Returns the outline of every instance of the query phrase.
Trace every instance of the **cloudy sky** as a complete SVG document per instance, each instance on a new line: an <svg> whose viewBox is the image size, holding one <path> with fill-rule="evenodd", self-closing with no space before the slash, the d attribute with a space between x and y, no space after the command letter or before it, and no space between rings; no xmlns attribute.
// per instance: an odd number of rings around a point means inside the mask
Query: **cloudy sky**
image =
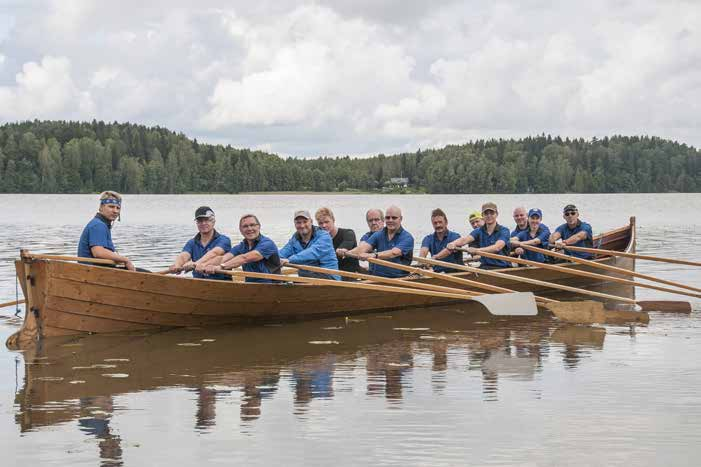
<svg viewBox="0 0 701 467"><path fill-rule="evenodd" d="M298 156L392 153L492 137L516 137L544 133L586 137L619 134L657 135L701 146L701 1L611 1L563 2L539 0L502 1L336 0L327 2L180 0L55 0L0 0L0 121L35 119L116 120L163 126L201 140Z"/></svg>

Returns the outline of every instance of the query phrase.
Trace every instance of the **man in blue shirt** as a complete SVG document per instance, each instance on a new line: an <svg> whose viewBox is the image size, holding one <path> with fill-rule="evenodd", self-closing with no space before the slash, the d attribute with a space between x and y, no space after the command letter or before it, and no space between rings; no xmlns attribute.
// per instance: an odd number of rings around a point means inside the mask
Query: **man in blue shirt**
<svg viewBox="0 0 701 467"><path fill-rule="evenodd" d="M206 264L212 258L223 255L231 250L231 242L228 236L222 235L216 231L215 226L216 221L214 212L208 206L202 206L197 209L195 213L195 220L198 230L198 234L187 242L183 248L182 252L177 256L174 262L169 268L170 272L176 274L185 271L193 271L193 277L220 280L231 280L230 276L219 274L208 276L196 270L197 266Z"/></svg>
<svg viewBox="0 0 701 467"><path fill-rule="evenodd" d="M527 213L525 207L520 206L515 208L513 212L513 218L517 226L511 232L511 237L516 237L520 232L527 231L529 227L528 218Z"/></svg>
<svg viewBox="0 0 701 467"><path fill-rule="evenodd" d="M399 264L410 265L413 258L414 237L401 227L402 217L401 209L395 206L390 206L386 211L384 228L373 233L367 240L363 241L355 248L351 250L339 250L342 256L346 252L356 255L362 260L367 260L372 257ZM405 276L410 273L395 268L378 265L373 265L372 274L384 277L396 278Z"/></svg>
<svg viewBox="0 0 701 467"><path fill-rule="evenodd" d="M550 235L550 231L548 227L541 223L542 219L542 210L535 208L529 211L528 216L529 229L520 232L515 236L511 238L511 245L517 255L525 259L538 262L545 263L547 259L544 254L523 249L520 244L531 245L541 248L548 248L548 242Z"/></svg>
<svg viewBox="0 0 701 467"><path fill-rule="evenodd" d="M497 221L498 212L496 204L489 202L482 205L482 213L485 223L482 227L473 230L469 235L460 238L452 242L448 243L447 248L452 251L474 241L478 242L480 248L468 247L468 251L471 255L476 256L482 251L489 253L498 254L506 257L505 260L499 260L483 257L480 260L481 263L480 268L486 269L509 268L510 264L507 259L509 254L509 229L498 224Z"/></svg>
<svg viewBox="0 0 701 467"><path fill-rule="evenodd" d="M78 246L77 256L85 258L89 258L108 259L125 265L125 268L131 271L135 271L136 269L133 263L126 257L118 254L112 240L111 233L112 223L120 217L122 198L119 193L112 191L106 191L100 194L100 204L98 212L92 220L86 225L81 234Z"/></svg>
<svg viewBox="0 0 701 467"><path fill-rule="evenodd" d="M383 229L385 225L384 222L384 216L381 209L372 208L366 212L366 220L368 227L371 229L361 237L360 242L367 241L374 233ZM373 274L373 272L375 265L371 263L367 265L369 274Z"/></svg>
<svg viewBox="0 0 701 467"><path fill-rule="evenodd" d="M463 254L460 250L452 252L445 247L450 242L458 239L461 236L456 232L448 230L448 223L446 214L439 208L433 210L431 214L431 222L435 232L424 237L420 251L419 256L425 258L430 252L433 259L456 264L463 265ZM457 272L457 270L440 266L433 266L434 272L444 272L448 273Z"/></svg>
<svg viewBox="0 0 701 467"><path fill-rule="evenodd" d="M260 222L254 214L246 214L240 218L239 229L244 238L240 243L232 248L229 252L222 256L213 258L205 265L199 268L203 272L209 274L215 274L225 270L229 270L241 267L246 272L252 272L274 274L280 274L281 266L278 248L272 240L260 233ZM247 277L245 282L271 283L278 282L273 280Z"/></svg>
<svg viewBox="0 0 701 467"><path fill-rule="evenodd" d="M576 206L572 204L567 204L563 210L563 217L567 223L560 225L550 237L549 241L551 245L557 248L559 244L590 248L593 248L593 235L591 226L587 223L580 220L578 210ZM593 255L588 253L565 250L565 254L584 259L592 259Z"/></svg>
<svg viewBox="0 0 701 467"><path fill-rule="evenodd" d="M312 224L311 215L306 209L294 212L294 221L296 232L279 252L282 266L287 263L315 266L329 269L338 270L338 261L331 236L328 232ZM331 275L299 270L298 274L302 277L315 277L324 279L341 280L339 275Z"/></svg>

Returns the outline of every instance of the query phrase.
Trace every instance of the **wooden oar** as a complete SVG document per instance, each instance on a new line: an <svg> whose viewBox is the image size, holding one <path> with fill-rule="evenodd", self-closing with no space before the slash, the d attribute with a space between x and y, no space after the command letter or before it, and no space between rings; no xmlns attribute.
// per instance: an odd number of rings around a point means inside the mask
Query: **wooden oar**
<svg viewBox="0 0 701 467"><path fill-rule="evenodd" d="M494 271L470 267L470 266L461 265L425 258L417 258L417 261L423 262L427 264L432 264L475 273L510 280L516 282L521 282L544 287L559 289L579 294L588 295L633 304L637 303L633 300L628 298L587 290L559 284L502 273ZM490 258L503 259L503 256L480 251L480 255Z"/></svg>
<svg viewBox="0 0 701 467"><path fill-rule="evenodd" d="M654 261L701 267L701 263L697 262L660 257L630 253L611 250L589 248L566 245L563 244L558 246L568 250L590 253L599 255L603 255L625 257L637 259Z"/></svg>
<svg viewBox="0 0 701 467"><path fill-rule="evenodd" d="M0 303L0 308L16 305L25 303L25 300L23 299L21 300L13 301L4 303Z"/></svg>
<svg viewBox="0 0 701 467"><path fill-rule="evenodd" d="M589 301L567 302L560 302L556 300L536 297L545 303L545 307L556 317L562 321L583 324L605 323L609 313L600 302ZM421 263L439 265L447 268L468 270L472 272L500 274L493 271L488 271L426 258L415 258ZM406 271L409 267L395 263L369 258L370 262ZM432 277L437 276L440 280L462 279L446 274L442 274L418 269L420 274L431 274ZM648 318L646 313L637 313L630 316L630 321L647 322ZM606 298L611 298L622 301L636 302L625 298L607 295ZM528 281L535 281L530 279L505 275L509 279ZM620 316L616 315L616 319L620 320Z"/></svg>
<svg viewBox="0 0 701 467"><path fill-rule="evenodd" d="M622 268L604 264L597 262L575 257L528 245L521 244L520 247L571 262L588 265L594 268L598 268L630 276L648 280L694 291L701 292L701 288L690 286L676 282L662 279Z"/></svg>
<svg viewBox="0 0 701 467"><path fill-rule="evenodd" d="M416 274L439 279L445 281L499 293L518 293L510 289L498 286L487 284L450 275L413 267L383 260L373 258L369 258L368 262ZM541 297L535 296L535 300L539 302L546 303L553 302L554 300ZM452 268L454 263L446 263Z"/></svg>
<svg viewBox="0 0 701 467"><path fill-rule="evenodd" d="M464 294L469 296L484 295L483 293L477 293L471 292L461 289L423 283L415 281L408 281L400 279L396 279L338 270L334 270L330 269L307 265L303 265L287 263L287 266L298 269L325 274L333 274L351 278L359 279L368 281L385 283L402 287L411 287L442 292Z"/></svg>
<svg viewBox="0 0 701 467"><path fill-rule="evenodd" d="M643 311L670 312L671 313L691 313L692 309L691 304L685 301L638 301L637 304L641 307Z"/></svg>
<svg viewBox="0 0 701 467"><path fill-rule="evenodd" d="M259 273L239 271L218 271L224 274L235 276L266 279L287 282L298 282L336 287L340 287L406 294L420 295L429 297L457 299L480 302L492 315L507 315L532 316L537 315L537 307L531 293L520 293L493 295L471 296L464 293L450 293L422 290L417 289L373 284L369 284L303 277L292 277L275 274Z"/></svg>
<svg viewBox="0 0 701 467"><path fill-rule="evenodd" d="M511 262L553 270L567 274L591 278L609 282L614 282L635 287L647 288L674 294L686 295L698 298L701 298L701 294L696 294L660 286L630 280L607 275L584 271L558 265L553 265L520 258L509 258L508 261ZM503 256L488 253L483 256L491 257L497 259L503 259Z"/></svg>
<svg viewBox="0 0 701 467"><path fill-rule="evenodd" d="M26 257L37 259L59 260L62 261L77 261L87 263L104 264L108 264L115 265L124 263L118 263L112 260L106 259L94 258L90 258L71 256L62 255L40 254L27 254Z"/></svg>

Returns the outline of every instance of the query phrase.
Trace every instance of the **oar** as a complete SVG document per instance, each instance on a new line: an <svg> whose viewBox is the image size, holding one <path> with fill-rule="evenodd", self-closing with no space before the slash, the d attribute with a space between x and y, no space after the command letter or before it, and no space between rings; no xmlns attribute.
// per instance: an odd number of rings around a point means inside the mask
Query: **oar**
<svg viewBox="0 0 701 467"><path fill-rule="evenodd" d="M475 293L460 289L423 283L415 281L409 281L370 275L339 270L335 270L308 265L304 265L287 263L287 266L292 268L325 274L333 274L351 278L359 279L368 281L385 283L402 287L410 287L428 290L432 290L442 292L464 294L469 296L484 295L483 293Z"/></svg>
<svg viewBox="0 0 701 467"><path fill-rule="evenodd" d="M685 301L638 301L637 304L641 307L643 311L670 312L671 313L691 313L692 309L691 304Z"/></svg>
<svg viewBox="0 0 701 467"><path fill-rule="evenodd" d="M224 271L219 272L230 275L235 276L266 279L287 282L298 282L321 285L369 290L384 292L419 295L437 298L448 298L480 302L492 315L507 315L532 316L537 315L537 307L532 293L520 293L497 295L470 296L464 293L450 293L422 290L417 289L373 284L369 284L303 277L292 277L275 274L259 273L239 271Z"/></svg>
<svg viewBox="0 0 701 467"><path fill-rule="evenodd" d="M630 253L611 250L589 248L566 245L564 244L557 246L565 249L574 251L590 253L600 255L604 255L624 257L637 259L654 261L693 266L701 267L701 263L697 262L660 257Z"/></svg>
<svg viewBox="0 0 701 467"><path fill-rule="evenodd" d="M508 261L511 262L553 270L567 274L574 275L623 284L635 287L647 288L674 294L686 295L698 298L701 298L701 294L695 294L683 291L645 283L633 281L627 279L574 269L567 267L538 262L521 258L509 258ZM492 257L499 260L504 257L488 253L483 256Z"/></svg>
<svg viewBox="0 0 701 467"><path fill-rule="evenodd" d="M23 300L20 300L3 303L0 303L0 308L16 305L25 303L25 302L24 298Z"/></svg>
<svg viewBox="0 0 701 467"><path fill-rule="evenodd" d="M40 254L27 254L26 257L37 259L44 259L66 261L77 261L86 263L105 264L112 264L110 265L122 264L109 259L91 258L71 256L62 255Z"/></svg>
<svg viewBox="0 0 701 467"><path fill-rule="evenodd" d="M626 275L640 278L677 287L701 292L701 288L686 285L676 282L658 278L626 269L605 264L559 253L525 244L520 244L520 247L571 262L588 265L594 268L598 268Z"/></svg>
<svg viewBox="0 0 701 467"><path fill-rule="evenodd" d="M517 282L521 282L544 287L559 289L579 294L588 295L632 304L636 304L635 300L623 297L577 288L560 284L537 280L499 272L450 263L424 258L417 258L417 261L424 262L427 264L433 264L451 268L509 280ZM480 255L488 258L493 257L496 259L503 259L503 256L480 251Z"/></svg>
<svg viewBox="0 0 701 467"><path fill-rule="evenodd" d="M421 275L476 288L487 290L501 294L506 293L519 293L510 289L461 278L450 275L404 265L374 258L369 258L368 262L416 274ZM553 300L542 297L535 296L536 301L544 303L552 302ZM453 268L454 263L447 263L449 267Z"/></svg>
<svg viewBox="0 0 701 467"><path fill-rule="evenodd" d="M603 303L591 301L563 302L541 297L535 297L545 303L545 307L556 317L561 321L584 324L605 323L609 312L603 308ZM484 275L502 275L509 279L532 283L531 281L540 282L535 280L507 275L492 271L488 271L426 258L416 258L420 263L438 265L448 268L466 270L481 273L492 273ZM369 258L371 262L406 271L408 267L400 264ZM429 274L433 277L437 276L440 280L462 279L446 274L442 274L418 269L420 274ZM630 317L630 321L638 321L645 322L649 319L645 313L639 313ZM617 300L635 302L629 299L601 294Z"/></svg>

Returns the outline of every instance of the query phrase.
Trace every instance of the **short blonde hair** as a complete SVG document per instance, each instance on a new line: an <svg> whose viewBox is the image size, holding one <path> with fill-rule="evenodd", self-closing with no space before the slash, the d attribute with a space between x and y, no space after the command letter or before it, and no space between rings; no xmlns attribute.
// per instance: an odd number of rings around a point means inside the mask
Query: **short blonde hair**
<svg viewBox="0 0 701 467"><path fill-rule="evenodd" d="M100 195L99 200L101 201L107 199L116 199L120 201L122 200L122 195L115 191L103 191Z"/></svg>
<svg viewBox="0 0 701 467"><path fill-rule="evenodd" d="M315 214L315 218L318 222L321 217L330 217L335 222L335 218L333 212L327 207L322 207L317 210Z"/></svg>

